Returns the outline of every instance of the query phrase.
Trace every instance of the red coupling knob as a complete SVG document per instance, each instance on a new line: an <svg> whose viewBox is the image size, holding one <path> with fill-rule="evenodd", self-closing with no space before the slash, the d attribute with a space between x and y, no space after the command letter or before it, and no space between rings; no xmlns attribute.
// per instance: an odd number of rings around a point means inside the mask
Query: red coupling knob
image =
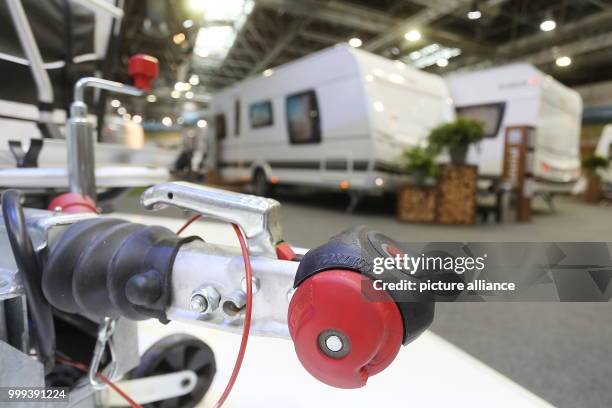
<svg viewBox="0 0 612 408"><path fill-rule="evenodd" d="M293 295L288 309L288 322L290 334L299 360L309 373L319 380L329 385L340 388L357 388L365 385L369 377L382 371L393 361L398 352L403 340L403 325L401 316L396 304L386 292L381 292L375 301L367 300L362 294L362 285L372 285L372 280L355 272L337 269L321 272L302 282Z"/></svg>
<svg viewBox="0 0 612 408"><path fill-rule="evenodd" d="M133 80L133 86L134 86L142 90L148 91L152 89L152 81L158 77L159 73L159 62L157 58L143 54L138 54L130 57L128 64L128 71Z"/></svg>
<svg viewBox="0 0 612 408"><path fill-rule="evenodd" d="M94 202L91 198L75 193L65 193L54 198L47 208L51 211L61 210L61 212L66 214L85 213L97 213L98 211Z"/></svg>

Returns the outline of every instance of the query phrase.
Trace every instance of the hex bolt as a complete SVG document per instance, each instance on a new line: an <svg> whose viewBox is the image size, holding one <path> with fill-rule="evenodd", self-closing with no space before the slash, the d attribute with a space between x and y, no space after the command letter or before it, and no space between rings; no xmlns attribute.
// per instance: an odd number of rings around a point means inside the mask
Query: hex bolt
<svg viewBox="0 0 612 408"><path fill-rule="evenodd" d="M205 286L207 287L200 288L193 291L190 300L190 306L191 310L200 314L208 314L213 312L219 307L220 299L220 295L214 287L210 286Z"/></svg>
<svg viewBox="0 0 612 408"><path fill-rule="evenodd" d="M207 310L208 306L208 302L205 297L199 294L194 294L191 298L190 303L190 307L192 311L199 313L203 313Z"/></svg>

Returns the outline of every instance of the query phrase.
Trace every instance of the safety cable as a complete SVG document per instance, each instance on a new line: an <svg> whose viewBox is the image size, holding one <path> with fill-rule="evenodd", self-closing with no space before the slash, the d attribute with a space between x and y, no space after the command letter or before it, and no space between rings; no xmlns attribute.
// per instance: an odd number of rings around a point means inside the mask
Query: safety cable
<svg viewBox="0 0 612 408"><path fill-rule="evenodd" d="M239 349L231 375L225 388L217 403L213 406L216 408L221 408L231 392L236 381L241 368L246 351L250 331L252 312L252 299L253 295L252 282L252 269L248 247L243 233L238 225L231 223L233 228L239 241L244 262L246 279L246 306L241 341ZM177 236L181 233L190 225L202 216L198 214L190 217L184 225L177 231Z"/></svg>
<svg viewBox="0 0 612 408"><path fill-rule="evenodd" d="M96 372L96 377L106 384L125 400L129 404L131 408L143 408L141 405L134 401L131 397L115 384L107 377L99 372ZM60 357L56 357L56 361L61 364L63 364L74 367L83 372L88 373L89 371L89 367L82 363L78 362L65 358Z"/></svg>
<svg viewBox="0 0 612 408"><path fill-rule="evenodd" d="M39 357L45 368L45 373L50 373L53 367L56 342L56 338L51 307L43 295L41 285L42 274L37 253L34 248L27 226L26 220L21 202L22 194L19 190L10 189L5 191L1 196L2 214L8 238L16 264L22 276L25 289L29 315L33 323L32 327Z"/></svg>

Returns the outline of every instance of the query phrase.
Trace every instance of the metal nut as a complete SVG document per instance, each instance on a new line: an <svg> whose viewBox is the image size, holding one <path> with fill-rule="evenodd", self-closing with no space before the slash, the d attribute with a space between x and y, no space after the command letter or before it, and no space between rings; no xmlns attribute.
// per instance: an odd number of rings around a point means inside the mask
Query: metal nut
<svg viewBox="0 0 612 408"><path fill-rule="evenodd" d="M213 286L207 286L202 288L197 289L192 292L190 300L190 306L191 310L200 314L208 314L214 312L219 306L221 296Z"/></svg>

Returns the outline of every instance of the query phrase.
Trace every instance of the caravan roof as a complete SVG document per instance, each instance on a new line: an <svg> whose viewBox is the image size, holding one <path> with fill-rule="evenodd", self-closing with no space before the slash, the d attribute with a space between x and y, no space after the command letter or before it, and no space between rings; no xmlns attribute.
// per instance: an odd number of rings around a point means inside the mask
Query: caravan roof
<svg viewBox="0 0 612 408"><path fill-rule="evenodd" d="M414 69L399 61L393 61L343 44L339 44L266 71L272 75L258 75L246 79L220 91L218 95L230 93L236 93L238 89L244 90L247 86L250 92L268 94L270 80L273 75L275 87L287 89L292 87L307 88L343 77L363 75L365 81L369 75L391 82L432 94L442 96L447 94L444 82L438 76Z"/></svg>

